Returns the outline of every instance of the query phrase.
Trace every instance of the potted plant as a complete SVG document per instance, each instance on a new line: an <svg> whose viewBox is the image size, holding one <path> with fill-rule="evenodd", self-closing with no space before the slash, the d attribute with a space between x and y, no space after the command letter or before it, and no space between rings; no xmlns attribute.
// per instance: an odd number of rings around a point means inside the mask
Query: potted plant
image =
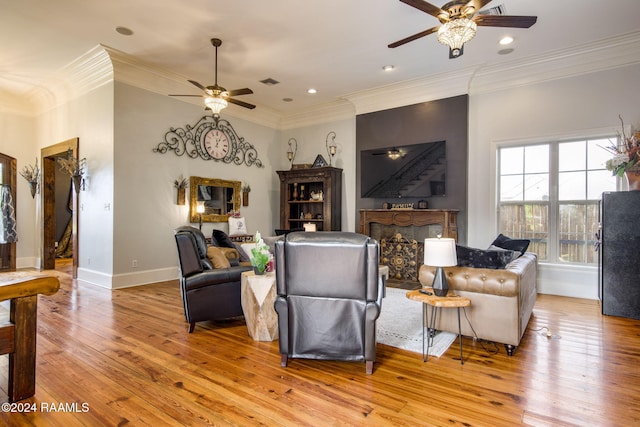
<svg viewBox="0 0 640 427"><path fill-rule="evenodd" d="M613 144L605 148L615 156L611 159L607 160L606 165L607 170L612 171L613 175L621 177L626 174L629 186L629 190L640 190L640 130L632 131L631 135L627 136L624 130L624 123L622 117L619 116L622 127L622 133L619 137L619 143Z"/></svg>
<svg viewBox="0 0 640 427"><path fill-rule="evenodd" d="M265 244L259 232L256 232L254 237L255 245L251 250L252 255L250 260L252 265L254 269L254 273L258 275L264 274L271 259L271 254L270 254L268 245Z"/></svg>
<svg viewBox="0 0 640 427"><path fill-rule="evenodd" d="M250 184L249 186L248 184L242 187L242 206L246 206L245 207L249 205L249 193L251 190Z"/></svg>
<svg viewBox="0 0 640 427"><path fill-rule="evenodd" d="M177 190L177 204L180 205L185 205L186 201L186 189L188 186L188 180L181 175L180 176L176 181L175 179L174 185Z"/></svg>
<svg viewBox="0 0 640 427"><path fill-rule="evenodd" d="M38 189L38 183L40 174L40 170L38 166L38 160L36 156L35 166L29 165L24 167L20 174L24 178L29 182L32 198L35 198L35 195Z"/></svg>

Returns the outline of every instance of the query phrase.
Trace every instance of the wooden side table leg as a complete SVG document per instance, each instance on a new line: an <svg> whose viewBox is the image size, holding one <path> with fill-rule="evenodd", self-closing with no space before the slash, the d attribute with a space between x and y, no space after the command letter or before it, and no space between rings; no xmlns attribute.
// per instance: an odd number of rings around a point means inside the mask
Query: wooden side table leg
<svg viewBox="0 0 640 427"><path fill-rule="evenodd" d="M15 343L14 352L9 355L8 393L10 402L14 402L22 400L35 395L36 348L37 320L37 301L38 295L11 299L10 321L15 324Z"/></svg>
<svg viewBox="0 0 640 427"><path fill-rule="evenodd" d="M459 340L460 357L461 365L465 364L464 363L463 361L462 342L461 326L460 311L460 307L458 307L457 310L457 315L459 334L458 332Z"/></svg>

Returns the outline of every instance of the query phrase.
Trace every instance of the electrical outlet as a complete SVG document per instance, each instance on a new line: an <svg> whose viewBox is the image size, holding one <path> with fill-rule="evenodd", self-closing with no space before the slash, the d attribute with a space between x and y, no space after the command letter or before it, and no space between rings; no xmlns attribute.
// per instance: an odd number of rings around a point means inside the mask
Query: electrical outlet
<svg viewBox="0 0 640 427"><path fill-rule="evenodd" d="M88 258L87 261L87 265L90 265L91 263L91 258Z"/></svg>
<svg viewBox="0 0 640 427"><path fill-rule="evenodd" d="M134 259L131 264L132 266L132 268L137 268L138 266L138 261Z"/></svg>

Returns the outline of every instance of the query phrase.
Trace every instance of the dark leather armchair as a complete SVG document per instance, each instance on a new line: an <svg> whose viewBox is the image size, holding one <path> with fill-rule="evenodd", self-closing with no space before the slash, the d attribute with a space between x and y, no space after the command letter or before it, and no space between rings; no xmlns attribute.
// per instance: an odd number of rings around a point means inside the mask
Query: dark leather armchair
<svg viewBox="0 0 640 427"><path fill-rule="evenodd" d="M207 246L205 237L200 230L189 226L183 226L175 230L175 237L177 245L179 264L180 284L186 320L189 324L189 333L193 332L196 322L208 320L220 320L244 315L241 306L241 273L253 269L249 266L236 266L214 269L207 256Z"/></svg>
<svg viewBox="0 0 640 427"><path fill-rule="evenodd" d="M282 366L286 366L289 358L299 358L356 361L365 361L367 374L372 373L376 354L376 321L380 312L384 285L378 274L379 247L376 241L364 235L346 232L318 232L314 233L294 232L287 235L285 239L276 242L275 250L277 298L274 305L278 315L279 343Z"/></svg>

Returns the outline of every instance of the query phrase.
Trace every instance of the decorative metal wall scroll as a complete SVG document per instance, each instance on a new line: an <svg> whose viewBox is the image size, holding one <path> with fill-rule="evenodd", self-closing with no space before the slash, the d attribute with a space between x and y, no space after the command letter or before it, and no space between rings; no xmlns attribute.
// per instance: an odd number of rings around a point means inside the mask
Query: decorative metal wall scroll
<svg viewBox="0 0 640 427"><path fill-rule="evenodd" d="M255 166L262 169L263 165L254 146L239 136L228 121L219 117L209 116L203 116L194 126L188 124L183 128L171 128L165 135L165 141L158 144L152 151L162 154L172 151L178 156L186 155L192 158L200 157L205 160L213 160L240 165Z"/></svg>

